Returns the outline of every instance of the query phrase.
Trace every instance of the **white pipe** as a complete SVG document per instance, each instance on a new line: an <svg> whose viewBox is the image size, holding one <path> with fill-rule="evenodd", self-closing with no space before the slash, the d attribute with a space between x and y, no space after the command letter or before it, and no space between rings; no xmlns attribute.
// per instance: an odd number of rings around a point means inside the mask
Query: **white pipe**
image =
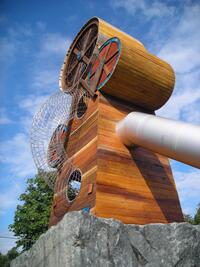
<svg viewBox="0 0 200 267"><path fill-rule="evenodd" d="M139 112L132 112L126 116L123 120L118 123L116 129L117 133L124 144L128 146L135 145L141 146L150 150L166 156L181 162L191 165L195 167L200 168L200 126L193 125L186 123L167 119L159 117L154 115L146 114Z"/></svg>

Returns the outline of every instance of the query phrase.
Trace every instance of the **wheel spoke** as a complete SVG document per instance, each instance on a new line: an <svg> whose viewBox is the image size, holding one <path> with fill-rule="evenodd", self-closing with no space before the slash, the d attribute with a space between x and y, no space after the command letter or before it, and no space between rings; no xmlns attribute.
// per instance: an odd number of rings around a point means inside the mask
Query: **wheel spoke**
<svg viewBox="0 0 200 267"><path fill-rule="evenodd" d="M83 48L83 52L85 55L85 50L87 46L89 39L90 33L91 35L92 28L90 28L84 41Z"/></svg>
<svg viewBox="0 0 200 267"><path fill-rule="evenodd" d="M103 68L106 74L106 76L108 76L110 72L107 66L104 64Z"/></svg>
<svg viewBox="0 0 200 267"><path fill-rule="evenodd" d="M112 54L114 55L112 55L106 60L105 64L106 64L120 52L118 51L117 51Z"/></svg>
<svg viewBox="0 0 200 267"><path fill-rule="evenodd" d="M79 61L75 61L77 62L72 66L68 72L69 75L72 71L73 73L73 71L75 68L75 66L76 68L79 63Z"/></svg>
<svg viewBox="0 0 200 267"><path fill-rule="evenodd" d="M93 86L97 87L100 77L102 73L102 71L103 69L108 77L109 72L110 73L106 65L105 66L106 62L105 60L109 51L111 45L110 43L107 47L107 49L103 57L98 59L100 60L100 62L99 66L90 76L90 80L94 75L93 82L92 86Z"/></svg>
<svg viewBox="0 0 200 267"><path fill-rule="evenodd" d="M80 39L79 44L78 43L80 50L81 51L82 51L84 44L84 39L85 39L83 35Z"/></svg>
<svg viewBox="0 0 200 267"><path fill-rule="evenodd" d="M104 61L105 57L101 59L100 58L100 63L97 69L94 73L93 83L91 85L92 90L94 93L97 87L102 73L104 66ZM108 49L109 51L109 48Z"/></svg>
<svg viewBox="0 0 200 267"><path fill-rule="evenodd" d="M83 62L88 65L90 61L85 55L82 57Z"/></svg>
<svg viewBox="0 0 200 267"><path fill-rule="evenodd" d="M81 61L81 58L83 62L88 65L90 61L85 55L85 54L91 46L91 45L95 40L97 37L95 37L95 39L94 37L92 41L89 46L90 47L87 47L85 51L83 50L82 49L81 54L83 54L80 59ZM78 60L70 69L68 72L69 73L71 73L78 64L79 62ZM73 53L77 55L81 52L76 48L74 48Z"/></svg>
<svg viewBox="0 0 200 267"><path fill-rule="evenodd" d="M103 60L105 61L111 46L111 43L109 43L107 47L108 47L104 56Z"/></svg>
<svg viewBox="0 0 200 267"><path fill-rule="evenodd" d="M80 33L80 35L77 39L71 51L70 52L69 59L67 62L67 67L65 73L66 83L68 88L76 86L79 83L81 78L85 81L87 74L88 76L88 71L91 65L92 54L94 49L95 49L95 44L98 37L97 33L98 33L97 27L96 25L92 25L92 27L88 27L84 31ZM87 91L89 91L89 88L87 88ZM85 83L87 83L86 80Z"/></svg>
<svg viewBox="0 0 200 267"><path fill-rule="evenodd" d="M74 77L73 81L73 85L74 85L78 76L80 72L81 66L81 64L79 64L75 74Z"/></svg>
<svg viewBox="0 0 200 267"><path fill-rule="evenodd" d="M74 54L78 55L80 52L77 48L74 48L73 51Z"/></svg>
<svg viewBox="0 0 200 267"><path fill-rule="evenodd" d="M97 36L95 36L89 44L89 46L85 48L84 54L86 54L91 47L93 43L94 43L97 38Z"/></svg>
<svg viewBox="0 0 200 267"><path fill-rule="evenodd" d="M87 82L83 79L81 79L80 82L83 88L91 95L93 95L93 92Z"/></svg>

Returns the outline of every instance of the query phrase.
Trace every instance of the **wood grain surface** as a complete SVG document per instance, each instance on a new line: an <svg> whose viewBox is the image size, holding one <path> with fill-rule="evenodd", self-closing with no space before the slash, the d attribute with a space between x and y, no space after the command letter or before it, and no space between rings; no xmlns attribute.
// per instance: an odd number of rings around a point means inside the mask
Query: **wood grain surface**
<svg viewBox="0 0 200 267"><path fill-rule="evenodd" d="M88 100L88 107L86 112L82 118L78 119L76 116L70 124L70 135L68 140L66 144L66 151L68 158L61 169L60 173L56 180L55 191L53 201L50 221L49 226L55 225L59 221L61 220L65 213L75 210L80 210L86 207L91 208L95 206L96 186L97 160L96 152L97 154L97 147L98 115L98 98ZM69 178L71 173L74 169L79 169L82 174L82 179L81 186L79 194L74 201L69 201L66 194L67 192Z"/></svg>
<svg viewBox="0 0 200 267"><path fill-rule="evenodd" d="M102 217L119 219L125 223L143 224L150 223L161 223L178 222L183 221L183 217L177 192L168 158L139 147L128 148L122 144L115 131L116 123L122 119L129 113L134 110L146 112L145 110L110 96L98 93L98 97L89 101L87 111L81 120L75 119L72 124L72 130L66 149L70 157L63 166L57 179L50 223L50 226L56 224L67 212L75 210L80 210L86 207L90 207L90 213L96 216ZM82 172L82 183L79 195L74 201L69 202L66 196L66 192L70 173L74 170L74 166Z"/></svg>
<svg viewBox="0 0 200 267"><path fill-rule="evenodd" d="M98 142L97 163L98 167L97 178L96 205L93 212L96 216L114 218L121 220L125 223L130 223L143 224L157 222L167 223L177 221L183 221L182 213L176 188L168 159L165 157L139 147L128 148L122 144L115 132L116 123L122 119L130 112L134 110L142 110L123 102L119 101L109 96L100 95L99 108Z"/></svg>
<svg viewBox="0 0 200 267"><path fill-rule="evenodd" d="M102 91L108 94L142 107L149 110L155 110L164 105L171 95L174 87L175 79L175 75L173 69L169 64L152 54L148 52L140 42L104 21L98 18L98 31L99 38L100 40L102 35L105 40L111 37L118 37L121 43L121 52L118 63L114 72L108 82L103 86Z"/></svg>
<svg viewBox="0 0 200 267"><path fill-rule="evenodd" d="M119 60L115 69L111 77L105 85L101 89L101 91L118 98L129 102L135 105L140 106L148 110L155 110L164 105L171 95L174 87L175 79L175 75L171 66L166 62L147 51L147 50L141 42L99 18L95 17L90 20L84 25L75 38L64 61L64 65L61 70L60 83L61 90L68 91L69 89L66 84L66 78L67 64L74 47L76 46L80 36L85 33L86 30L93 27L97 27L96 38L95 35L93 39L96 43L96 47L93 51L93 54L88 58L88 62L92 62L96 56L97 51L104 42L113 37L119 38L121 45L121 49ZM87 90L91 89L87 83ZM87 78L87 72L83 75ZM89 70L91 68L86 68L89 71Z"/></svg>

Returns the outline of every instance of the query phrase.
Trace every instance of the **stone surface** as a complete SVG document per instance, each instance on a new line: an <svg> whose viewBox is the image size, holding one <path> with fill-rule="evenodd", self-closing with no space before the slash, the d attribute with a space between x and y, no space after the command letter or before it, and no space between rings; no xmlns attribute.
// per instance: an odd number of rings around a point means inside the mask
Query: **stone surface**
<svg viewBox="0 0 200 267"><path fill-rule="evenodd" d="M138 225L127 225L115 220L98 218L79 212L72 212L66 215L58 225L53 227L40 237L30 250L22 254L11 263L11 267L82 267L97 266L110 267L114 266L121 267L188 267L200 267L200 226L193 226L187 223L158 224Z"/></svg>

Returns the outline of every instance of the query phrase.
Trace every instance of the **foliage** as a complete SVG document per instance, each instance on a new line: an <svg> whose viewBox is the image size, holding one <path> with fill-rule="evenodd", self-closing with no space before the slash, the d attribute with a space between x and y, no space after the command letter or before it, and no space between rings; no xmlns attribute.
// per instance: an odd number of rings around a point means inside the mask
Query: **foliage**
<svg viewBox="0 0 200 267"><path fill-rule="evenodd" d="M192 216L188 214L184 214L184 221L190 223L190 224L194 224L193 217Z"/></svg>
<svg viewBox="0 0 200 267"><path fill-rule="evenodd" d="M200 202L197 207L196 213L193 218L191 215L184 214L184 218L185 222L186 222L190 223L194 225L199 225L200 223Z"/></svg>
<svg viewBox="0 0 200 267"><path fill-rule="evenodd" d="M8 267L10 266L10 262L19 255L18 250L17 252L16 247L12 248L12 249L8 251L6 255L2 255L4 254L0 253L0 266L3 267Z"/></svg>
<svg viewBox="0 0 200 267"><path fill-rule="evenodd" d="M200 224L200 204L199 202L196 213L194 217L194 224L196 225Z"/></svg>
<svg viewBox="0 0 200 267"><path fill-rule="evenodd" d="M43 233L48 229L48 224L52 202L53 192L46 184L40 175L36 175L36 178L28 179L27 183L27 187L25 193L21 194L19 199L24 203L22 205L18 205L15 214L14 219L14 223L9 226L9 229L14 232L15 236L19 238L17 242L17 247L22 247L22 251L29 249L38 238Z"/></svg>

